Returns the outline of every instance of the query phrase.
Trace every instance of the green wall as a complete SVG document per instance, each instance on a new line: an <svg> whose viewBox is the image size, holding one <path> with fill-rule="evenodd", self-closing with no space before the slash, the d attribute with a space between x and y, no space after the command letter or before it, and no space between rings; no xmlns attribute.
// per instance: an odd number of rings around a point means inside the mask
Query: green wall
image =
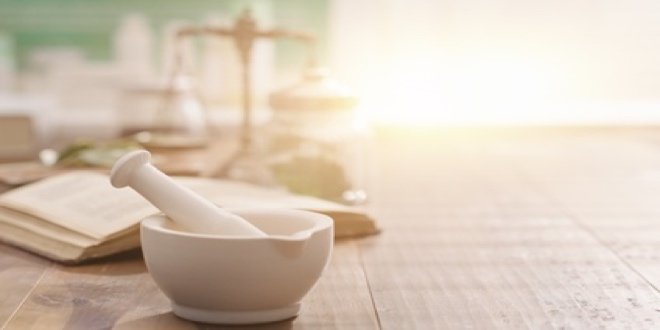
<svg viewBox="0 0 660 330"><path fill-rule="evenodd" d="M328 0L150 0L19 0L0 0L0 32L7 33L14 39L14 54L21 69L25 66L27 54L34 49L45 46L73 46L80 47L90 59L105 60L111 57L112 34L117 27L121 16L128 13L138 12L148 16L158 45L161 28L170 20L185 20L193 22L201 22L211 14L216 14L225 17L234 17L246 8L251 8L257 19L286 27L307 30L319 36L321 43L321 57L324 57L327 31L327 14ZM277 42L277 62L279 67L288 67L300 61L303 57L300 47L284 42Z"/></svg>

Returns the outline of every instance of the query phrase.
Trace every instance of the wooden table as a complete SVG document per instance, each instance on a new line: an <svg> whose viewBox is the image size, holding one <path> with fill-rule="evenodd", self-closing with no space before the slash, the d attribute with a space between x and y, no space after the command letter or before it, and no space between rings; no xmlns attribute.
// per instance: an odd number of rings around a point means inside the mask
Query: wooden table
<svg viewBox="0 0 660 330"><path fill-rule="evenodd" d="M660 129L631 130L516 130L427 132L382 134L374 149L371 176L372 203L368 206L384 230L380 236L338 242L329 267L316 288L305 298L301 315L295 319L259 327L266 329L376 328L395 329L473 329L564 328L660 329ZM167 300L150 278L138 252L95 264L76 267L63 267L7 246L0 246L0 327L11 329L73 328L165 329L212 328L179 319L172 314Z"/></svg>

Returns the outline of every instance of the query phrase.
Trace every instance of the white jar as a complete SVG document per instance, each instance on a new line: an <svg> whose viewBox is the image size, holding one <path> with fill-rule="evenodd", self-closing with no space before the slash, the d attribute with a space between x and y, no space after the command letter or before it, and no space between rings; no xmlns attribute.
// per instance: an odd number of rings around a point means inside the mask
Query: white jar
<svg viewBox="0 0 660 330"><path fill-rule="evenodd" d="M364 185L365 151L366 134L356 126L355 106L358 100L347 89L328 77L324 69L314 68L308 70L300 83L271 95L270 102L273 112L272 120L267 127L266 146L266 160L274 179L292 192L350 204L358 204L364 202L367 196Z"/></svg>

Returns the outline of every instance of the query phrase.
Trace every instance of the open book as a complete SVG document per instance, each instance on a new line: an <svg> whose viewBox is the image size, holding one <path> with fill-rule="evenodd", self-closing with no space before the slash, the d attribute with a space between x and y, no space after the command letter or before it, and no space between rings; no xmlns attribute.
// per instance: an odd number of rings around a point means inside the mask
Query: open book
<svg viewBox="0 0 660 330"><path fill-rule="evenodd" d="M48 178L10 191L0 195L0 240L64 263L77 263L88 259L100 257L139 247L139 223L143 218L158 213L157 209L130 188L116 189L110 185L108 176L97 172L76 171ZM366 214L356 209L311 197L292 195L286 192L238 182L204 178L181 177L176 180L221 206L228 208L292 208L309 210L329 215L335 222L335 237L348 237L372 234L378 231L373 220Z"/></svg>

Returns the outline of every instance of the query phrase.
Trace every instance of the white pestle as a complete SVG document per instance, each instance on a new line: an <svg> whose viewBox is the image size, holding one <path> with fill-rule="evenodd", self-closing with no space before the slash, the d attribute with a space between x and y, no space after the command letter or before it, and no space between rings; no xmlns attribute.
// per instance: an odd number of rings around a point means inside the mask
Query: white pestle
<svg viewBox="0 0 660 330"><path fill-rule="evenodd" d="M150 162L151 154L144 150L139 150L128 153L116 161L111 171L110 181L113 186L117 188L128 186L132 188L167 215L171 219L194 233L262 237L268 236L244 219L221 208L176 182L155 167Z"/></svg>

